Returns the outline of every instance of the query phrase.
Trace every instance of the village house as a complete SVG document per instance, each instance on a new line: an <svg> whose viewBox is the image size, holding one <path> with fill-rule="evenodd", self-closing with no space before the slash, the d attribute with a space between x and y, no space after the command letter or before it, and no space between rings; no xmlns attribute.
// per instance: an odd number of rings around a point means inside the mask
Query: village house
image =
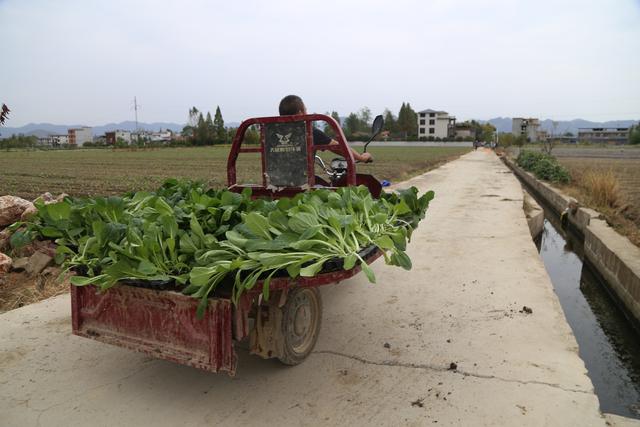
<svg viewBox="0 0 640 427"><path fill-rule="evenodd" d="M93 136L91 127L82 127L76 128L68 129L68 144L80 147L85 143L88 142L93 142Z"/></svg>
<svg viewBox="0 0 640 427"><path fill-rule="evenodd" d="M443 139L451 138L455 137L455 117L449 116L448 112L429 109L418 111L418 137L421 138L430 138L428 137Z"/></svg>

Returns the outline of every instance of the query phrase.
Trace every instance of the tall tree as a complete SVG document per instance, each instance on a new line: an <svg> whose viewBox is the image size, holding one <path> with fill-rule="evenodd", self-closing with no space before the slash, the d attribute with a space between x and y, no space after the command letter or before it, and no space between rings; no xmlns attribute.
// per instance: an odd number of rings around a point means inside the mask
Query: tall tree
<svg viewBox="0 0 640 427"><path fill-rule="evenodd" d="M640 145L640 122L639 124L631 127L629 135L629 143L632 145Z"/></svg>
<svg viewBox="0 0 640 427"><path fill-rule="evenodd" d="M384 120L384 126L383 130L393 133L397 131L397 120L393 113L388 109L385 109L384 114L383 112Z"/></svg>
<svg viewBox="0 0 640 427"><path fill-rule="evenodd" d="M192 127L192 128L196 128L197 126L200 113L196 107L194 105L189 111L188 125Z"/></svg>
<svg viewBox="0 0 640 427"><path fill-rule="evenodd" d="M215 133L215 128L210 112L207 112L206 118L205 120L207 133L206 134L206 140L205 144L210 145L208 144L213 144L214 137Z"/></svg>
<svg viewBox="0 0 640 427"><path fill-rule="evenodd" d="M349 114L345 120L344 129L345 127L347 134L348 132L351 136L359 132L360 128L361 121L357 114L353 112Z"/></svg>
<svg viewBox="0 0 640 427"><path fill-rule="evenodd" d="M414 124L414 118L415 114L408 103L403 102L399 112L397 121L398 129L402 134L404 138L408 138L412 134L412 130L417 127L417 120Z"/></svg>
<svg viewBox="0 0 640 427"><path fill-rule="evenodd" d="M342 128L342 122L338 112L336 111L332 111L331 113L331 117L335 119L335 120L338 124L339 127ZM334 134L333 136L335 136Z"/></svg>
<svg viewBox="0 0 640 427"><path fill-rule="evenodd" d="M417 113L413 110L409 103L407 101L406 107L408 119L408 132L410 136L412 136L417 137L418 133L418 117Z"/></svg>
<svg viewBox="0 0 640 427"><path fill-rule="evenodd" d="M198 118L195 134L195 139L194 143L197 145L205 145L207 141L208 132L207 125L202 113L199 113Z"/></svg>
<svg viewBox="0 0 640 427"><path fill-rule="evenodd" d="M327 112L326 111L325 115L329 115L333 118L335 119L339 126L341 125L341 121L339 115L336 111L332 111L331 113ZM324 127L324 131L328 136L333 137L335 136L335 133L328 123L326 123Z"/></svg>
<svg viewBox="0 0 640 427"><path fill-rule="evenodd" d="M367 130L371 123L371 115L372 117L371 111L368 107L364 106L359 112L358 116L360 120L360 124L361 128L360 130L365 131Z"/></svg>
<svg viewBox="0 0 640 427"><path fill-rule="evenodd" d="M494 141L494 134L496 130L496 128L491 124L487 122L481 125L480 126L481 131L480 138L481 141L490 142Z"/></svg>
<svg viewBox="0 0 640 427"><path fill-rule="evenodd" d="M193 141L196 139L196 133L198 122L199 112L195 106L190 109L189 108L187 124L183 128L182 132L183 136L189 138Z"/></svg>
<svg viewBox="0 0 640 427"><path fill-rule="evenodd" d="M257 125L252 125L245 132L243 141L244 143L249 144L255 145L260 143L260 133L257 127Z"/></svg>
<svg viewBox="0 0 640 427"><path fill-rule="evenodd" d="M222 116L221 111L219 106L217 106L213 122L214 130L214 136L213 134L214 143L221 144L225 144L228 140L228 135L224 125L224 121Z"/></svg>

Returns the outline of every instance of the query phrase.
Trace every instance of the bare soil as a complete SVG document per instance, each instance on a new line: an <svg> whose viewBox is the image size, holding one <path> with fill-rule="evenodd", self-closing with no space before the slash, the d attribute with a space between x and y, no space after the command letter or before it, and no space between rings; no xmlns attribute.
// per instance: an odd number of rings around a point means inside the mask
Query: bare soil
<svg viewBox="0 0 640 427"><path fill-rule="evenodd" d="M11 272L4 275L0 276L0 314L53 296L68 292L70 284L68 276L60 278L60 269L54 267L50 267L41 274L33 277L28 276L25 272Z"/></svg>

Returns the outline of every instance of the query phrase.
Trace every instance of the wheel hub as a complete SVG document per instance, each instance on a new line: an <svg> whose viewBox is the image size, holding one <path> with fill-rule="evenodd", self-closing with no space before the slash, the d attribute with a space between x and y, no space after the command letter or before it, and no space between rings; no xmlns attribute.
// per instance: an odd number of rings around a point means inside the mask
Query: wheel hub
<svg viewBox="0 0 640 427"><path fill-rule="evenodd" d="M314 293L309 290L305 289L297 293L291 301L289 307L290 318L292 321L289 327L289 341L293 351L300 354L305 353L314 342L314 337L319 315L319 305Z"/></svg>

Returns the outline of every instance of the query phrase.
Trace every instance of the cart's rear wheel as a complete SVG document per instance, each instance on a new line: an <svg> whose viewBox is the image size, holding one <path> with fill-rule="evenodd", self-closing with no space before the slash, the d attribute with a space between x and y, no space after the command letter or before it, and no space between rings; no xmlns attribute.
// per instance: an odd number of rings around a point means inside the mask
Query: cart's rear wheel
<svg viewBox="0 0 640 427"><path fill-rule="evenodd" d="M315 288L295 288L289 291L285 304L282 308L282 331L284 339L284 346L283 353L278 359L283 363L289 365L296 365L300 363L310 354L314 347L320 331L322 312L322 303L319 291Z"/></svg>

